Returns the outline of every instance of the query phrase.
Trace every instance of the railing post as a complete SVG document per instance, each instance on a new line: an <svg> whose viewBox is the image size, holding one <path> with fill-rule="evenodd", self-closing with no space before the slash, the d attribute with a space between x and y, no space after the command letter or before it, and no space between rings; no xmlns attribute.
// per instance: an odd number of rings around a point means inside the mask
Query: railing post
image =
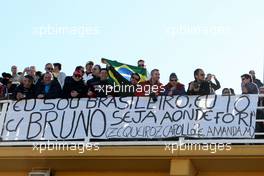
<svg viewBox="0 0 264 176"><path fill-rule="evenodd" d="M170 163L170 176L195 176L197 173L197 171L195 167L190 159L172 159Z"/></svg>

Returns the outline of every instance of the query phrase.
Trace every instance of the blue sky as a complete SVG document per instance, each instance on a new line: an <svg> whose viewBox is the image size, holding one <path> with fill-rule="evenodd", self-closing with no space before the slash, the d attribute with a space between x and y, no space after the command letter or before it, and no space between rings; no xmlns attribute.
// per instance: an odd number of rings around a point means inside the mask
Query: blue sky
<svg viewBox="0 0 264 176"><path fill-rule="evenodd" d="M92 58L98 64L103 57L134 65L139 57L145 59L148 70L159 67L161 74L161 82L167 83L169 74L174 71L186 86L193 78L193 70L198 67L204 68L205 72L215 74L220 81L223 87L231 87L235 88L236 93L240 93L240 75L254 69L258 77L263 81L264 35L264 1L260 0L159 0L99 0L95 1L83 0L66 1L58 0L50 0L42 1L32 0L24 1L2 1L0 8L0 40L0 57L2 61L0 65L0 72L9 71L12 64L16 64L21 72L25 66L36 65L37 69L43 71L45 62L62 62L64 73L71 74L76 65L83 65Z"/></svg>

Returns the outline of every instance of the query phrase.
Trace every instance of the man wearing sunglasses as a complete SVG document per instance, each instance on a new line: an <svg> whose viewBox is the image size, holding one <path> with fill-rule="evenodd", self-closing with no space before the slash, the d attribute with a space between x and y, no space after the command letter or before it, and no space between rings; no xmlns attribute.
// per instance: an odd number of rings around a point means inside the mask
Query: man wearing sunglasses
<svg viewBox="0 0 264 176"><path fill-rule="evenodd" d="M45 74L44 72L43 78L36 86L36 98L41 99L49 99L60 98L61 96L62 90L60 85L56 79L54 79L53 74L50 72L46 72Z"/></svg>
<svg viewBox="0 0 264 176"><path fill-rule="evenodd" d="M122 82L120 92L116 95L119 96L125 97L130 96L134 96L136 92L137 87L140 80L141 79L139 74L137 73L132 73L130 77L130 81L127 81L125 80Z"/></svg>
<svg viewBox="0 0 264 176"><path fill-rule="evenodd" d="M77 67L74 72L72 76L68 76L66 77L63 89L63 92L64 98L80 98L85 96L86 89L84 84L83 79L84 70L81 69Z"/></svg>
<svg viewBox="0 0 264 176"><path fill-rule="evenodd" d="M53 65L51 63L47 63L45 66L45 72L53 72Z"/></svg>
<svg viewBox="0 0 264 176"><path fill-rule="evenodd" d="M194 76L195 80L189 83L189 85L187 93L189 95L209 95L210 93L210 86L209 82L205 80L205 74L203 70L199 68L194 71Z"/></svg>
<svg viewBox="0 0 264 176"><path fill-rule="evenodd" d="M258 94L259 92L259 90L257 86L253 81L252 76L249 74L243 74L241 77L241 82L242 80L241 84L242 94Z"/></svg>
<svg viewBox="0 0 264 176"><path fill-rule="evenodd" d="M164 87L165 89L164 95L170 96L177 95L182 95L186 94L184 85L179 82L178 81L177 75L175 73L171 73L169 79L170 80L168 84Z"/></svg>

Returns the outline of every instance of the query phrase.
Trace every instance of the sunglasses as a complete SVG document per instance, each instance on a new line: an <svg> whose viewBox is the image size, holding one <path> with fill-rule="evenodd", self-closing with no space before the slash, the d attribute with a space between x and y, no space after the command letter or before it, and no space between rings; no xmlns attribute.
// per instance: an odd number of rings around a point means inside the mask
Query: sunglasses
<svg viewBox="0 0 264 176"><path fill-rule="evenodd" d="M45 68L48 70L53 70L53 68Z"/></svg>
<svg viewBox="0 0 264 176"><path fill-rule="evenodd" d="M200 76L205 76L205 74L200 74Z"/></svg>
<svg viewBox="0 0 264 176"><path fill-rule="evenodd" d="M175 79L169 81L177 82L177 80L173 80Z"/></svg>
<svg viewBox="0 0 264 176"><path fill-rule="evenodd" d="M74 77L78 78L82 78L82 76L80 75L74 75Z"/></svg>

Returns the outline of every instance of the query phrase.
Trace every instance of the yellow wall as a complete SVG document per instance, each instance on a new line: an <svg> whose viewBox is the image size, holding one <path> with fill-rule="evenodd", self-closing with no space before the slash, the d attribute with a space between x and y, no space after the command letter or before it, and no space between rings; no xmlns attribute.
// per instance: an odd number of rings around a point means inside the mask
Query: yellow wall
<svg viewBox="0 0 264 176"><path fill-rule="evenodd" d="M139 176L149 176L147 175L162 176L168 175L175 176L195 176L216 176L220 175L233 176L257 176L264 175L264 146L260 145L243 145L239 146L232 146L232 151L224 151L213 154L209 152L201 151L177 151L173 154L167 151L164 151L164 147L160 146L117 146L101 147L99 151L88 152L81 154L71 151L48 151L41 154L35 151L30 147L0 147L0 176L26 176L28 172L34 169L45 169L50 168L54 174L53 176L101 176L105 175L112 176L134 175Z"/></svg>
<svg viewBox="0 0 264 176"><path fill-rule="evenodd" d="M64 172L66 171L61 171L57 172L54 172L54 175L57 176L168 176L169 174L165 172L164 173L152 172L129 172L131 173L125 172L86 172L70 171ZM197 176L263 176L264 174L264 172L199 172ZM0 172L0 176L27 176L28 173L26 172Z"/></svg>

